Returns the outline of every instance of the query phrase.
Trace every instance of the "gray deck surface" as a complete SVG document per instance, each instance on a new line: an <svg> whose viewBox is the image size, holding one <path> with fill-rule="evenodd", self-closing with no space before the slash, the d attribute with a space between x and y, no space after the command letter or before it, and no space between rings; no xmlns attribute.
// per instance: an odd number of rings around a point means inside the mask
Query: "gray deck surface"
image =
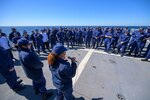
<svg viewBox="0 0 150 100"><path fill-rule="evenodd" d="M76 75L80 75L76 82L74 86L74 93L75 97L82 97L86 100L91 100L95 98L104 98L99 100L119 100L116 94L120 94L124 96L126 100L150 100L150 62L144 62L140 61L140 58L126 57L121 57L116 55L103 53L102 51L98 50L94 50L94 51L87 62L81 74L78 73L78 70ZM26 87L22 92L16 93L15 93L10 89L9 88L6 83L3 83L4 79L0 76L0 100L41 100L41 96L36 96L34 93L32 86L32 81L28 79L27 79L21 66L18 59L18 54L17 52L13 52L16 58L15 67L17 73L23 80ZM48 91L53 91L54 93L53 97L49 100L54 100L56 90L52 83L51 76L51 74L48 67L47 60L47 56L46 54L42 54L41 53L40 58L44 63L44 67L43 68L45 79L46 77L47 84L46 84ZM71 56L75 56L79 62L79 64L89 51L88 49L80 49L76 50L68 50L67 55Z"/></svg>

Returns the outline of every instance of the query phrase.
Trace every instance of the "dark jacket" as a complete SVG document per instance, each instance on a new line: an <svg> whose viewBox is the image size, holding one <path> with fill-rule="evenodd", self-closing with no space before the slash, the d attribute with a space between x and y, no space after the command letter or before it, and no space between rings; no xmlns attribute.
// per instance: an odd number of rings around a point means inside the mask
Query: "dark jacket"
<svg viewBox="0 0 150 100"><path fill-rule="evenodd" d="M0 47L0 71L8 70L13 67L14 67L14 63L11 58L8 52L8 50L7 52L4 48Z"/></svg>
<svg viewBox="0 0 150 100"><path fill-rule="evenodd" d="M88 31L86 34L85 38L87 39L85 40L90 40L92 38L93 32L94 31Z"/></svg>
<svg viewBox="0 0 150 100"><path fill-rule="evenodd" d="M54 86L58 89L63 90L65 90L69 88L72 88L72 79L75 75L76 74L76 70L77 66L75 62L71 63L71 66L70 63L65 60L61 59L58 59L56 63L58 64L51 66L49 66L52 74L52 78Z"/></svg>
<svg viewBox="0 0 150 100"><path fill-rule="evenodd" d="M43 36L41 34L37 34L36 33L35 38L37 44L42 44L43 42L42 38L43 40Z"/></svg>
<svg viewBox="0 0 150 100"><path fill-rule="evenodd" d="M32 52L28 49L21 49L21 51L19 53L19 57L23 68L25 72L27 77L33 80L37 80L41 78L43 72L42 71L43 64L39 59L37 55L33 52Z"/></svg>
<svg viewBox="0 0 150 100"><path fill-rule="evenodd" d="M12 40L13 43L16 44L17 44L18 40L22 38L20 37L13 37Z"/></svg>
<svg viewBox="0 0 150 100"><path fill-rule="evenodd" d="M19 37L21 36L19 32L11 32L9 35L9 39L11 42L14 36L14 33L17 33Z"/></svg>
<svg viewBox="0 0 150 100"><path fill-rule="evenodd" d="M122 34L119 40L119 42L125 42L122 44L127 44L128 43L130 39L130 35L128 34L129 35L123 34Z"/></svg>

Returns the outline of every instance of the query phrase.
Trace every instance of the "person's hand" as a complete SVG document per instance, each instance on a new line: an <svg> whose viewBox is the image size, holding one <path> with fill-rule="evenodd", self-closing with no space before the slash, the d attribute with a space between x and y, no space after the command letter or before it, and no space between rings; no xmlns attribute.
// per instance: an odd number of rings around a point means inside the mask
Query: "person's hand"
<svg viewBox="0 0 150 100"><path fill-rule="evenodd" d="M121 42L122 45L124 42Z"/></svg>
<svg viewBox="0 0 150 100"><path fill-rule="evenodd" d="M77 62L75 57L72 57L71 60L73 62Z"/></svg>
<svg viewBox="0 0 150 100"><path fill-rule="evenodd" d="M9 69L9 72L11 72L15 70L16 69L13 68Z"/></svg>
<svg viewBox="0 0 150 100"><path fill-rule="evenodd" d="M112 36L109 36L109 38L112 38Z"/></svg>

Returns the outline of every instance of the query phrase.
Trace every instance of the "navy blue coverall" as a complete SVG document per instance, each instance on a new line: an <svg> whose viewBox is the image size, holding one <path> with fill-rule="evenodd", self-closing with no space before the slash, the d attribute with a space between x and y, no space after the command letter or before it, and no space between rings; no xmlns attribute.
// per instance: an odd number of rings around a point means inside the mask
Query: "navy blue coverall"
<svg viewBox="0 0 150 100"><path fill-rule="evenodd" d="M43 64L39 59L37 55L33 52L30 51L30 49L22 48L21 47L21 51L19 53L19 57L23 68L25 72L27 77L32 80L34 89L37 90L42 94L46 93L46 81L44 77L42 69L43 65Z"/></svg>
<svg viewBox="0 0 150 100"><path fill-rule="evenodd" d="M49 66L52 74L52 78L54 86L56 87L58 91L57 95L56 100L73 100L75 99L73 95L72 96L73 88L72 83L72 79L75 75L76 74L76 70L77 66L75 62L72 62L70 66L70 63L65 60L59 58L56 63L56 65Z"/></svg>
<svg viewBox="0 0 150 100"><path fill-rule="evenodd" d="M6 51L8 50L3 49L5 48L0 47L0 71L1 75L5 78L7 83L11 89L15 89L16 88L21 84L17 83L17 75L15 70L14 67L14 63L11 58L8 52ZM14 70L10 70L13 69L14 69Z"/></svg>

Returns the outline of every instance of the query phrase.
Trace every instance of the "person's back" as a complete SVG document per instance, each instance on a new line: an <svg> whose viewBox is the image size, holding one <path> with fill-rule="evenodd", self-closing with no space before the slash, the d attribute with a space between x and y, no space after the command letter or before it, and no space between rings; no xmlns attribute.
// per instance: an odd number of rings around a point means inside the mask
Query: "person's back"
<svg viewBox="0 0 150 100"><path fill-rule="evenodd" d="M72 66L76 66L75 62L74 64L73 62L71 66L70 64L69 62L66 61L68 60L58 59L56 63L56 65L52 65L51 67L51 65L49 66L52 73L52 77L54 81L53 82L53 83L56 87L60 89L64 89L71 88L72 86L72 79L75 75L76 69L72 67Z"/></svg>
<svg viewBox="0 0 150 100"><path fill-rule="evenodd" d="M0 36L0 46L8 50L9 48L10 50L10 47L8 39L4 36Z"/></svg>
<svg viewBox="0 0 150 100"><path fill-rule="evenodd" d="M58 92L56 98L56 100L73 100L75 99L73 95L72 94L73 90L72 79L75 75L77 66L75 62L76 62L75 58L71 58L72 63L71 64L65 60L67 48L65 48L62 44L58 43L60 44L56 44L53 48L51 53L49 54L47 59L48 61L49 66L51 71L53 83L53 85L57 88Z"/></svg>
<svg viewBox="0 0 150 100"><path fill-rule="evenodd" d="M32 80L33 84L33 87L36 95L40 93L41 95L42 93L42 100L46 100L53 94L51 93L47 93L46 86L46 81L42 70L43 64L35 53L30 51L30 47L31 47L29 43L30 42L25 39L20 39L18 42L18 44L20 48L21 52L20 50L19 55L20 61L25 72L27 77Z"/></svg>
<svg viewBox="0 0 150 100"><path fill-rule="evenodd" d="M30 51L30 49L21 49L20 53L19 51L19 56L21 63L22 64L26 74L28 78L32 79L36 79L40 78L40 77L42 70L43 63L39 60L35 53Z"/></svg>
<svg viewBox="0 0 150 100"><path fill-rule="evenodd" d="M91 39L93 34L92 31L88 31L86 35L86 39Z"/></svg>
<svg viewBox="0 0 150 100"><path fill-rule="evenodd" d="M43 43L43 39L42 41L43 37L40 33L36 33L36 34L35 38L37 43L39 44Z"/></svg>
<svg viewBox="0 0 150 100"><path fill-rule="evenodd" d="M0 46L0 73L6 80L6 82L10 88L16 92L18 92L24 89L24 86L21 84L22 80L17 81L17 75L14 67L14 63L11 58L9 54L6 50L6 49Z"/></svg>
<svg viewBox="0 0 150 100"><path fill-rule="evenodd" d="M16 32L18 31L14 28L12 28L12 31L9 35L9 39L11 42L14 36L14 34L18 34L19 38L21 36L19 32Z"/></svg>
<svg viewBox="0 0 150 100"><path fill-rule="evenodd" d="M4 49L4 48L0 46L0 70L4 68L5 68L6 65L7 67L10 63L8 60L7 53Z"/></svg>

